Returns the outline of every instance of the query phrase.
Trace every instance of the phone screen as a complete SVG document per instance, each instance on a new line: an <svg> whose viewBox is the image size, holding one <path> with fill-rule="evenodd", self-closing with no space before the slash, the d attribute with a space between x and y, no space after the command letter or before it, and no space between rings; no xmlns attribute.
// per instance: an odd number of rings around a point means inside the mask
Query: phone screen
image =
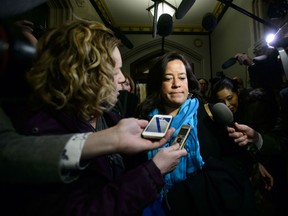
<svg viewBox="0 0 288 216"><path fill-rule="evenodd" d="M169 125L171 120L171 118L163 117L155 117L148 126L146 130L148 132L164 133Z"/></svg>
<svg viewBox="0 0 288 216"><path fill-rule="evenodd" d="M181 128L179 132L179 135L183 136L187 135L186 134L189 130L189 128Z"/></svg>

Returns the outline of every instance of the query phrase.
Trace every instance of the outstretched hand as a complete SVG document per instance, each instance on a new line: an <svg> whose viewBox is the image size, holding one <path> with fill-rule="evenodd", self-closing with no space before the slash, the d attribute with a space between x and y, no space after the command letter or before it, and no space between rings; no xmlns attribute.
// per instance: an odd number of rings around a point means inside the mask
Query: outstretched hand
<svg viewBox="0 0 288 216"><path fill-rule="evenodd" d="M139 152L146 151L158 148L164 145L169 139L172 135L175 130L174 128L170 128L162 139L158 140L152 140L146 139L141 136L142 132L148 123L149 122L145 120L141 120L133 118L128 118L120 121L116 126L116 133L118 133L119 141L118 148L119 152L130 154Z"/></svg>
<svg viewBox="0 0 288 216"><path fill-rule="evenodd" d="M89 134L85 142L82 150L81 159L83 160L87 160L100 155L115 153L133 154L150 150L158 148L164 145L168 141L175 130L174 128L170 128L162 139L158 140L149 140L142 137L141 135L144 129L149 122L145 120L141 120L134 118L126 118L118 122L118 124L113 127L104 130Z"/></svg>
<svg viewBox="0 0 288 216"><path fill-rule="evenodd" d="M244 65L249 66L253 65L253 61L247 54L243 53L239 53L235 54L234 58L236 58L236 59L240 65Z"/></svg>
<svg viewBox="0 0 288 216"><path fill-rule="evenodd" d="M258 132L246 125L242 124L235 123L234 127L227 127L227 129L229 137L233 138L235 143L236 143L240 146L244 146L252 142L257 142L259 138L259 136Z"/></svg>

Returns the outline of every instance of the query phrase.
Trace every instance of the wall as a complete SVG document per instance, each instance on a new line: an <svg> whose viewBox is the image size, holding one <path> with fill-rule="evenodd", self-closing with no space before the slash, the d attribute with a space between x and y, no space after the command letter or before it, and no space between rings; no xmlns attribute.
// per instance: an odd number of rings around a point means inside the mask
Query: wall
<svg viewBox="0 0 288 216"><path fill-rule="evenodd" d="M194 70L197 77L205 77L210 78L210 67L209 44L209 39L207 35L202 36L194 35L170 35L165 37L164 48L166 50L173 50L178 51L185 54L189 58L190 62L194 64ZM123 46L120 51L121 51L123 60L123 71L130 72L130 64L140 58L154 52L158 50L161 51L162 45L162 38L160 37L152 38L152 35L147 34L145 35L125 35L130 39L134 46L134 48L130 50ZM202 47L196 47L194 44L194 39L201 39L203 43Z"/></svg>
<svg viewBox="0 0 288 216"><path fill-rule="evenodd" d="M223 70L221 66L227 60L232 57L237 53L247 53L253 57L252 48L254 44L253 37L253 19L245 15L230 7L229 7L219 23L213 32L211 36L212 64L212 70L215 77L218 71L222 71L227 77L240 76L244 80L245 80L247 85L248 78L246 73L247 69L245 66L241 66L237 63L231 67L227 69ZM252 0L234 0L232 3L250 12L252 11Z"/></svg>
<svg viewBox="0 0 288 216"><path fill-rule="evenodd" d="M244 80L246 87L249 87L249 76L247 72L247 67L242 66L237 63L231 67L223 70L221 66L227 60L232 57L237 53L247 53L251 58L255 57L253 51L255 44L264 43L267 33L271 32L271 28L261 22L256 20L249 16L229 6L229 8L211 35L212 65L214 77L218 71L222 71L226 76L230 77L239 76ZM274 21L267 19L267 9L270 1L260 0L234 0L233 4L267 22L272 24Z"/></svg>

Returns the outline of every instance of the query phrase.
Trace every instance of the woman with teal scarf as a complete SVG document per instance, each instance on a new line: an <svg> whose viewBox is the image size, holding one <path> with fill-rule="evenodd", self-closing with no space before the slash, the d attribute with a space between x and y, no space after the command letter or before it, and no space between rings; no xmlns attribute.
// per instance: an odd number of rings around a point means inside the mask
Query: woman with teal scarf
<svg viewBox="0 0 288 216"><path fill-rule="evenodd" d="M187 139L185 148L187 151L187 156L181 158L177 167L171 172L165 175L164 177L166 185L162 190L159 199L150 204L144 211L142 215L166 215L168 214L163 206L165 203L165 195L173 185L186 179L201 169L204 163L200 154L200 148L197 133L197 112L199 105L198 99L191 97L199 88L199 84L197 79L194 74L190 65L183 55L174 52L170 52L162 56L150 70L147 85L147 99L141 104L139 109L141 116L148 119L157 114L165 114L174 116L170 127L176 128L172 137L162 148L168 147L172 144L182 125L185 124L191 125L192 129ZM151 159L161 148L148 152L148 159Z"/></svg>

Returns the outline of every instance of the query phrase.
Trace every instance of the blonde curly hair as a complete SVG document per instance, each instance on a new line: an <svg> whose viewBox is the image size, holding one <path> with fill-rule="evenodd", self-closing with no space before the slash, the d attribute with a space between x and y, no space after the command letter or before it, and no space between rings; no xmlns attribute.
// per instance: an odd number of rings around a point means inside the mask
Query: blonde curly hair
<svg viewBox="0 0 288 216"><path fill-rule="evenodd" d="M75 114L87 120L92 116L96 117L101 115L105 111L110 110L115 104L117 100L117 93L114 82L114 72L115 62L113 59L113 50L120 45L120 41L115 37L112 31L99 22L93 21L80 21L79 20L66 23L46 33L39 41L37 47L37 56L32 69L27 73L27 78L34 91L34 95L43 105L47 105L58 110L62 109Z"/></svg>

